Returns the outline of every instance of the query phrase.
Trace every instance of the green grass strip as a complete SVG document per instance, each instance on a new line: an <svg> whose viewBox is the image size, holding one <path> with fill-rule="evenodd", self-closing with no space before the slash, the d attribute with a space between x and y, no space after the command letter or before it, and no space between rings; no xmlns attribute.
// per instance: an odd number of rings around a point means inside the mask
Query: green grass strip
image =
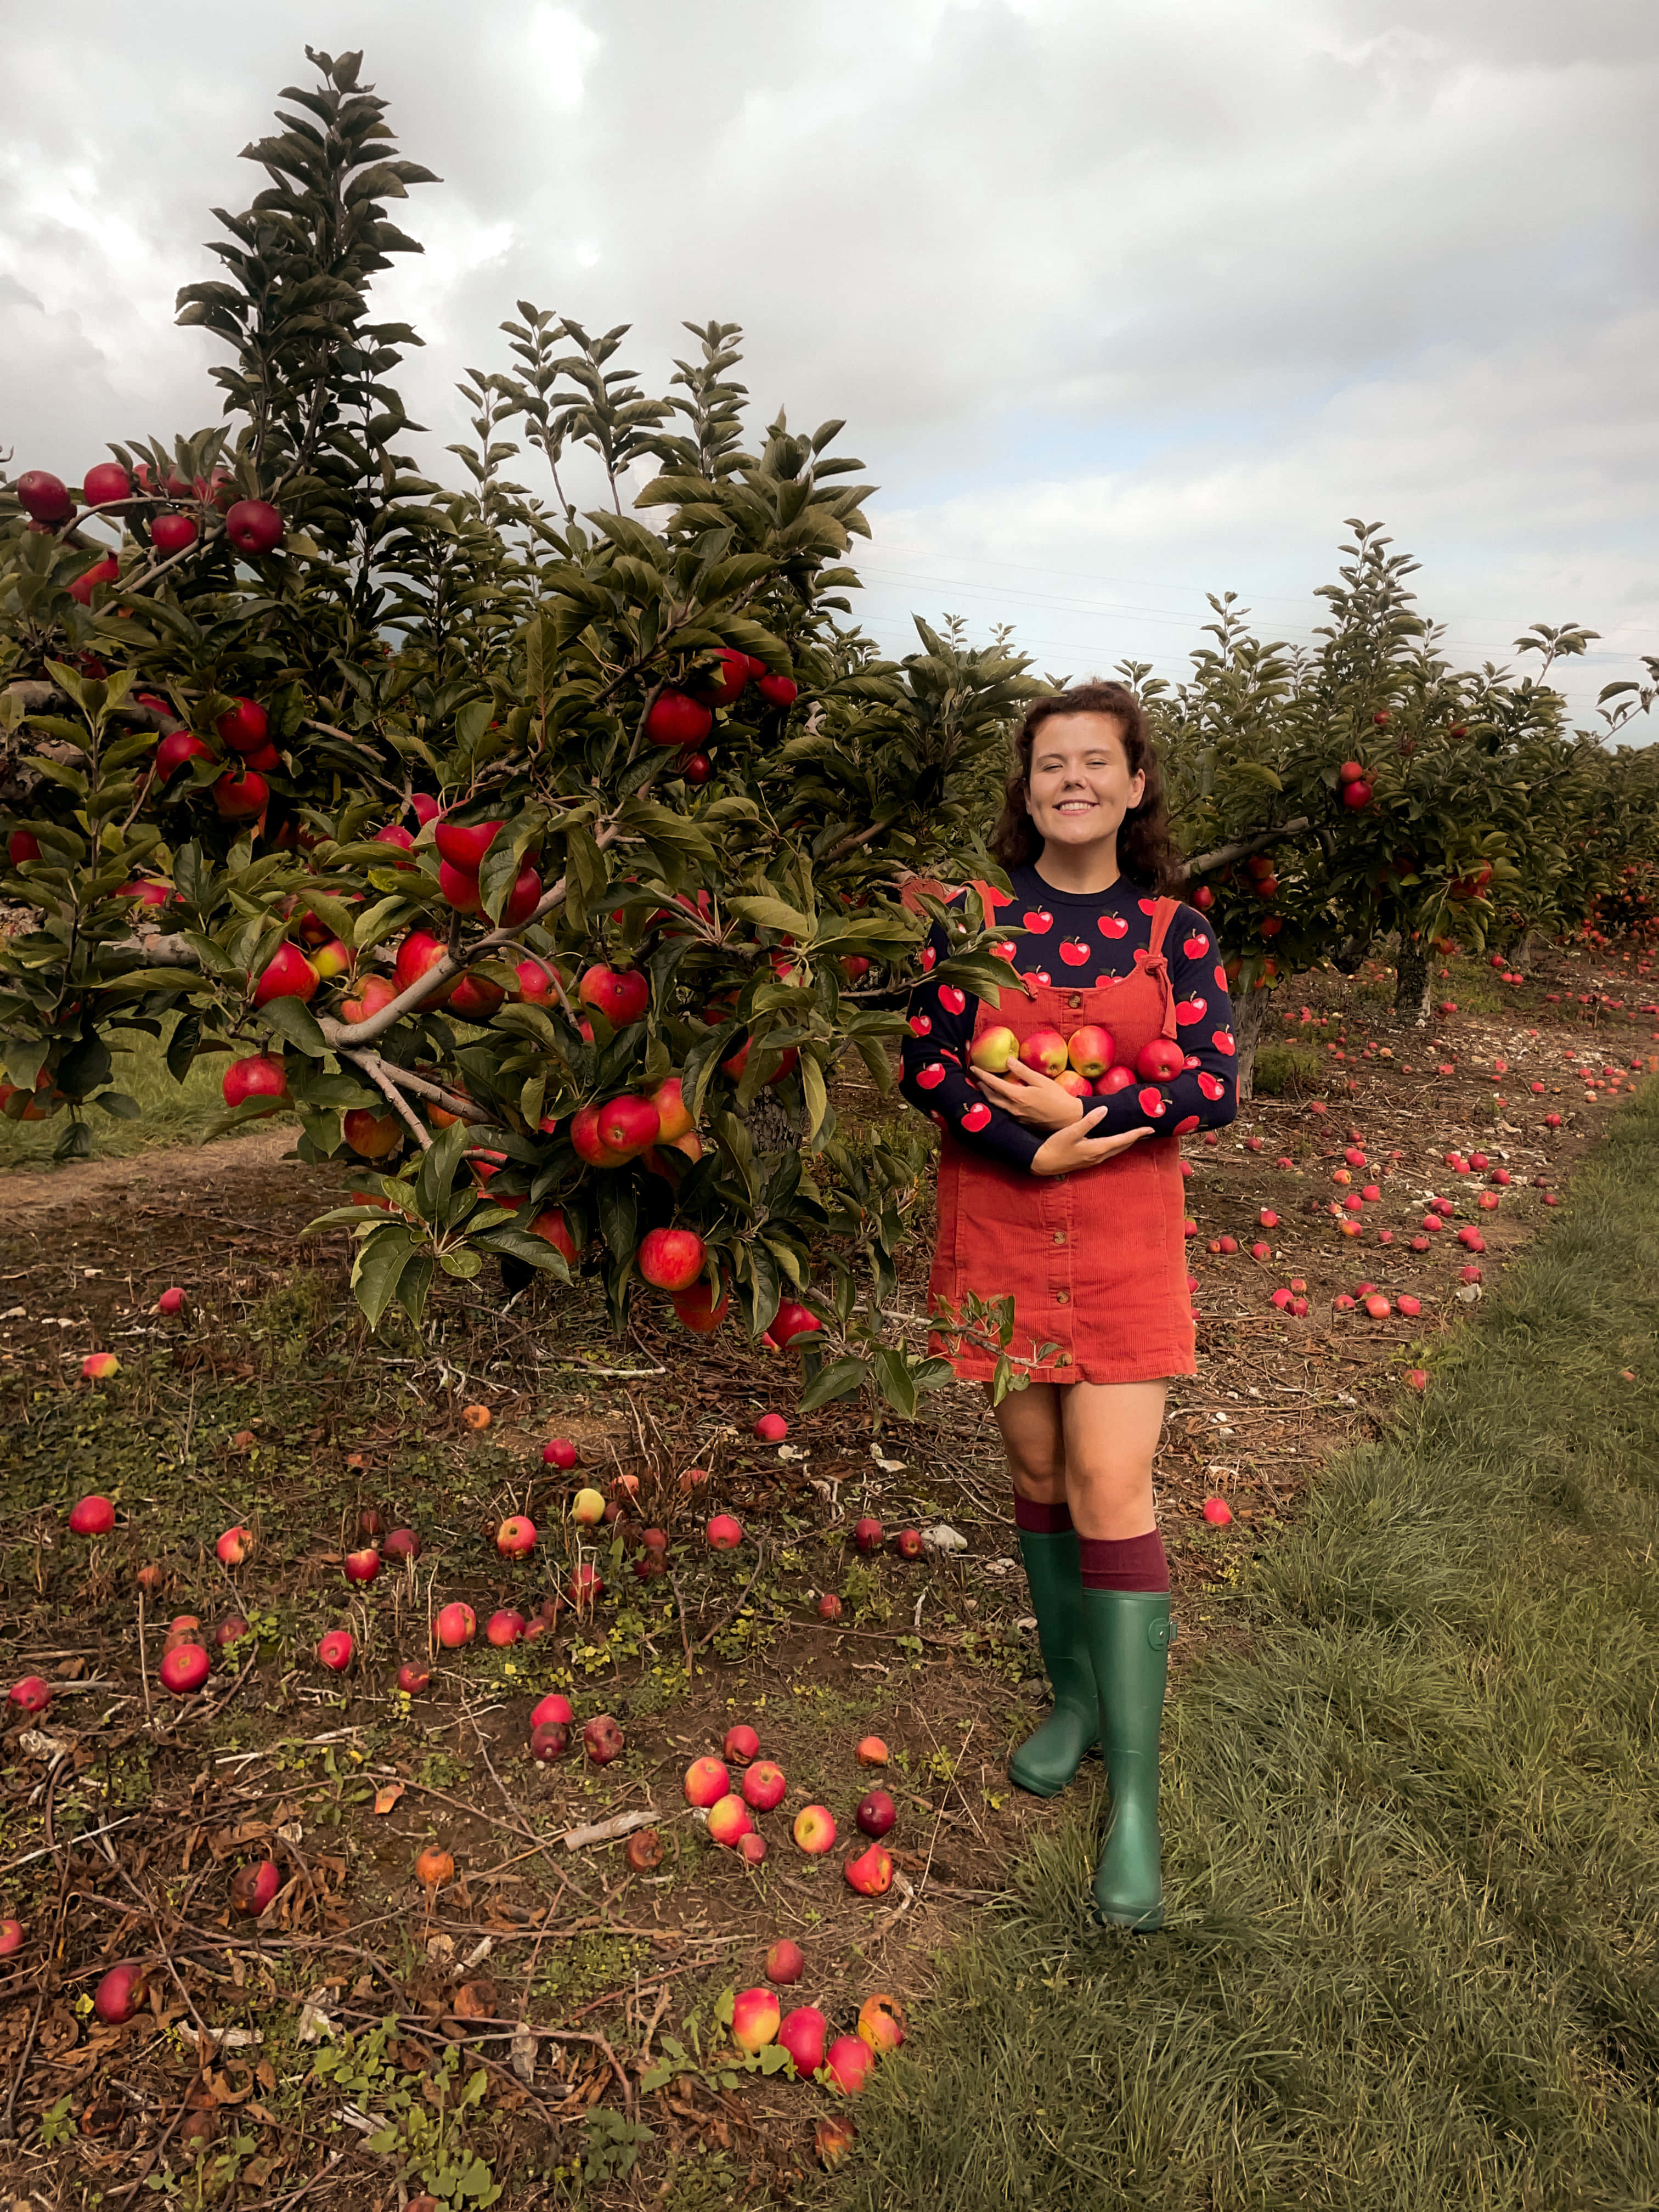
<svg viewBox="0 0 1659 2212"><path fill-rule="evenodd" d="M1251 1656L1211 1657L1184 1680L1166 1725L1166 1879L1172 1926L1151 1940L1091 1929L1085 1911L1102 1805L1081 1785L1076 1818L1021 1863L1010 1903L942 1966L937 1996L860 2105L858 2160L834 2188L845 2208L1169 2208L1190 2212L1276 2207L1625 2212L1659 2204L1659 1085L1620 1115L1541 1242L1507 1276L1387 1438L1343 1455L1320 1480L1307 1517L1253 1572Z"/></svg>

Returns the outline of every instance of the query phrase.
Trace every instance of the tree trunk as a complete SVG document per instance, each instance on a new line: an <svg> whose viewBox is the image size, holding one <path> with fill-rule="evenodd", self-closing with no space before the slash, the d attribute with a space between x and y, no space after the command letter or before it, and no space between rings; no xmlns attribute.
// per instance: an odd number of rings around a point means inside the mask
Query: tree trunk
<svg viewBox="0 0 1659 2212"><path fill-rule="evenodd" d="M1413 944L1402 933L1397 951L1396 987L1393 1009L1395 1020L1402 1024L1420 1028L1428 1025L1431 973L1430 956L1419 944Z"/></svg>
<svg viewBox="0 0 1659 2212"><path fill-rule="evenodd" d="M1255 1066L1258 1048L1266 1032L1273 994L1267 990L1248 990L1233 1004L1237 1100L1241 1107L1253 1099Z"/></svg>

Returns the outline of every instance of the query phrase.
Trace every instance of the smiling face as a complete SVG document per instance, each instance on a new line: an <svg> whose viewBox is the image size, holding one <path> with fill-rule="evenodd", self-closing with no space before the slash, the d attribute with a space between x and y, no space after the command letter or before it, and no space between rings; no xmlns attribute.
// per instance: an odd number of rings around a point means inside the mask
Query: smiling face
<svg viewBox="0 0 1659 2212"><path fill-rule="evenodd" d="M1115 850L1117 832L1127 813L1139 804L1145 791L1145 774L1131 773L1119 718L1105 714L1051 714L1035 732L1025 796L1032 823L1047 845L1078 849L1109 843Z"/></svg>

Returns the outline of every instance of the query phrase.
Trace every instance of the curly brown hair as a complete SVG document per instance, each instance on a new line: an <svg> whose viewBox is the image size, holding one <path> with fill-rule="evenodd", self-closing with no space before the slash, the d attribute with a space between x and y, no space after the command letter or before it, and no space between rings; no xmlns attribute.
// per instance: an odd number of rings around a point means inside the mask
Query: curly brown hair
<svg viewBox="0 0 1659 2212"><path fill-rule="evenodd" d="M989 851L1006 870L1032 863L1044 844L1028 810L1028 786L1035 733L1051 716L1090 714L1106 715L1116 720L1131 774L1144 773L1146 782L1140 804L1127 813L1118 831L1117 851L1121 871L1163 895L1179 896L1187 880L1186 863L1170 833L1161 769L1139 701L1127 687L1116 682L1095 682L1040 697L1027 709L1016 741L1016 762L1006 787L1003 808L989 838Z"/></svg>

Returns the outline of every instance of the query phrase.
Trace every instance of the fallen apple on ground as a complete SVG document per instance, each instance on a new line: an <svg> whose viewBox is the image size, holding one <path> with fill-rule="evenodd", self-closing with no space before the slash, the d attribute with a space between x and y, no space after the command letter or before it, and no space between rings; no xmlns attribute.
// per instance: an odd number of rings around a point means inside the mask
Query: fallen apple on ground
<svg viewBox="0 0 1659 2212"><path fill-rule="evenodd" d="M791 1831L797 1847L808 1855L821 1855L831 1850L836 1843L836 1830L833 1814L822 1804L809 1804L797 1814Z"/></svg>
<svg viewBox="0 0 1659 2212"><path fill-rule="evenodd" d="M771 2043L778 2034L781 2021L781 2007L773 1990L760 1986L740 1991L733 1999L732 2029L732 2043L750 2056Z"/></svg>
<svg viewBox="0 0 1659 2212"><path fill-rule="evenodd" d="M800 1979L805 1971L805 1956L799 1946L791 1939L780 1938L772 1944L767 1954L765 1970L768 1979L777 1984L793 1984Z"/></svg>

